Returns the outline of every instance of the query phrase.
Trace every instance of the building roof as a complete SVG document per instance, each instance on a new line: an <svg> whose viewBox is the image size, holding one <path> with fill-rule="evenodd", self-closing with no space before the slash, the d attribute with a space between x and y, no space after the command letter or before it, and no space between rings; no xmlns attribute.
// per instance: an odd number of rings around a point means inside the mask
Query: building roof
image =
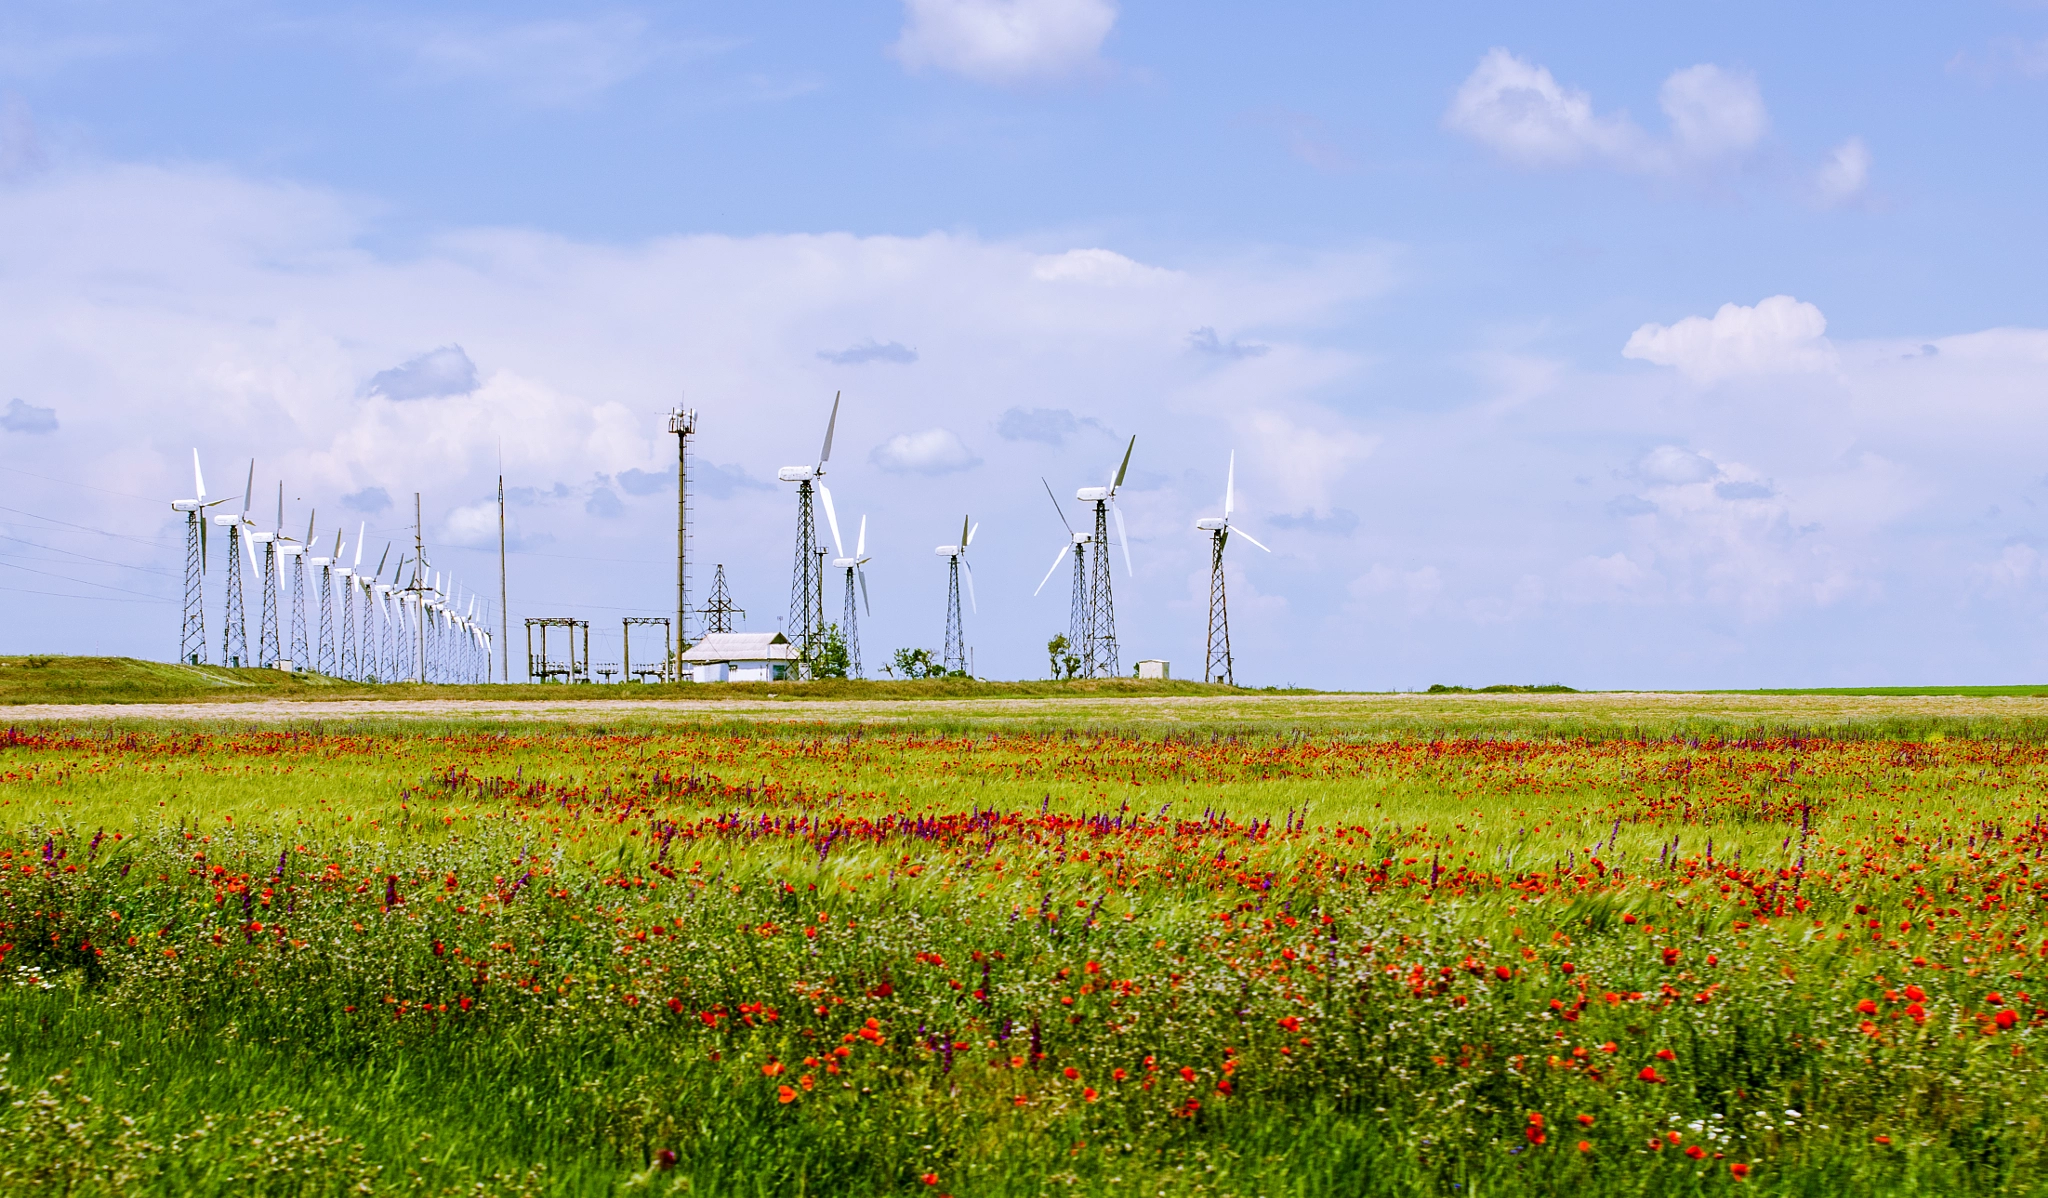
<svg viewBox="0 0 2048 1198"><path fill-rule="evenodd" d="M708 663L750 661L794 661L797 655L784 634L779 633L710 633L681 655L681 661L689 663Z"/></svg>

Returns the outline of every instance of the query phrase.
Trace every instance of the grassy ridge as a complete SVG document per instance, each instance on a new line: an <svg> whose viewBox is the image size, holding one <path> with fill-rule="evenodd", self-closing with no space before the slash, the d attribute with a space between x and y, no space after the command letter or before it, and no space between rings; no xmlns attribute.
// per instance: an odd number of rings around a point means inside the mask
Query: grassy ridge
<svg viewBox="0 0 2048 1198"><path fill-rule="evenodd" d="M705 700L780 697L826 700L930 700L1010 698L1181 697L1255 693L1245 689L1188 681L1119 679L1003 682L969 679L822 681L793 683L559 685L555 684L364 684L309 673L287 674L274 670L181 665L111 657L0 656L0 705L67 703L212 703L272 700L369 699L463 699L601 702L623 700ZM1313 694L1269 689L1263 693Z"/></svg>

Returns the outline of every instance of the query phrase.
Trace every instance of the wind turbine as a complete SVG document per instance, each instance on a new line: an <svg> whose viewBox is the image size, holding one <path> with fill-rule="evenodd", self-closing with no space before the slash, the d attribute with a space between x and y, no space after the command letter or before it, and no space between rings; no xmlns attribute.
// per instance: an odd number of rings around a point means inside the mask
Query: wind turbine
<svg viewBox="0 0 2048 1198"><path fill-rule="evenodd" d="M247 534L247 541L263 546L261 581L263 589L258 645L258 666L272 669L282 658L278 606L279 580L278 542L282 535L283 482L279 480L277 520L273 530L268 532L252 531Z"/></svg>
<svg viewBox="0 0 2048 1198"><path fill-rule="evenodd" d="M354 566L340 566L340 554L337 550L335 573L341 584L341 628L338 654L340 675L344 678L358 681L363 677L356 628L354 575L360 563L363 533L366 529L366 521L359 525L359 535L355 547Z"/></svg>
<svg viewBox="0 0 2048 1198"><path fill-rule="evenodd" d="M815 656L822 648L823 615L822 592L823 578L816 555L817 545L812 498L814 481L822 479L830 455L841 393L836 393L818 461L812 466L785 466L777 472L778 481L797 483L798 511L788 630L797 647L800 677L813 677Z"/></svg>
<svg viewBox="0 0 2048 1198"><path fill-rule="evenodd" d="M1232 527L1231 518L1234 508L1234 450L1229 459L1222 518L1203 518L1196 522L1196 529L1209 532L1211 543L1211 572L1208 635L1204 681L1235 685L1228 629L1223 550L1233 531L1263 551L1271 551L1246 532Z"/></svg>
<svg viewBox="0 0 2048 1198"><path fill-rule="evenodd" d="M832 567L845 570L844 607L842 630L848 655L849 677L864 678L858 632L858 613L855 601L855 586L858 579L861 603L865 606L868 597L863 566L870 560L864 553L866 516L862 515L854 556L845 556L835 510L829 491L821 486L821 490L832 535L835 554Z"/></svg>
<svg viewBox="0 0 2048 1198"><path fill-rule="evenodd" d="M318 594L317 661L310 664L321 674L331 676L336 675L337 651L333 605L333 567L344 547L341 542L341 530L338 526L335 541L335 548L331 555L309 557L309 565L318 570Z"/></svg>
<svg viewBox="0 0 2048 1198"><path fill-rule="evenodd" d="M967 673L968 665L960 607L960 588L962 572L965 568L970 606L978 613L978 604L975 600L971 568L966 562L966 553L979 524L970 524L970 517L964 517L959 544L935 546L935 554L946 557L949 563L949 588L945 635L942 651L942 664L948 672Z"/></svg>
<svg viewBox="0 0 2048 1198"><path fill-rule="evenodd" d="M1094 504L1094 531L1089 543L1094 547L1088 581L1085 620L1077 650L1082 660L1082 677L1113 677L1120 674L1112 593L1108 525L1113 515L1128 574L1134 576L1121 509L1116 506L1116 495L1124 480L1135 441L1133 436L1107 487L1083 487L1076 492L1078 500Z"/></svg>
<svg viewBox="0 0 2048 1198"><path fill-rule="evenodd" d="M402 598L393 593L397 588L396 579L402 576L406 559L403 554L394 572L394 581L389 583L382 581L382 567L384 562L380 560L377 580L371 590L381 635L370 642L373 658L383 663L374 668L381 680L392 681L397 677L396 627L403 614ZM388 543L384 554L388 558L389 547Z"/></svg>
<svg viewBox="0 0 2048 1198"><path fill-rule="evenodd" d="M192 500L174 501L171 505L174 511L185 513L187 525L184 606L181 620L179 661L189 664L203 664L207 656L204 628L203 580L206 564L208 508L228 501L226 497L208 503L197 448L193 452L195 496Z"/></svg>
<svg viewBox="0 0 2048 1198"><path fill-rule="evenodd" d="M306 600L307 581L306 558L318 542L314 532L317 511L309 519L308 536L304 542L280 537L278 553L287 559L291 568L293 587L291 625L291 660L296 671L313 669L312 647L309 641Z"/></svg>
<svg viewBox="0 0 2048 1198"><path fill-rule="evenodd" d="M1085 660L1081 653L1081 646L1087 635L1088 624L1087 547L1093 540L1089 534L1076 532L1068 521L1048 482L1042 477L1042 483L1068 533L1068 541L1062 545L1046 575L1034 592L1034 597L1040 593L1064 560L1071 554L1073 567L1068 639L1069 649L1075 660Z"/></svg>
<svg viewBox="0 0 2048 1198"><path fill-rule="evenodd" d="M240 514L218 514L212 518L215 523L229 529L228 559L225 585L223 663L231 667L244 667L251 663L247 644L242 561L249 544L247 536L254 526L248 515L253 488L254 462L252 458L243 496L243 507ZM253 575L254 567L253 549L248 554Z"/></svg>

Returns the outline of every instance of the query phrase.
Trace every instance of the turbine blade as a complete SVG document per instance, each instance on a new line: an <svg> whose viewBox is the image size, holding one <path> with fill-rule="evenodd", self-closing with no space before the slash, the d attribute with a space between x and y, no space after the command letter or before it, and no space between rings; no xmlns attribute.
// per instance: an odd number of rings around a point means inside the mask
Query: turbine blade
<svg viewBox="0 0 2048 1198"><path fill-rule="evenodd" d="M1233 532L1237 535L1242 537L1254 545L1265 551L1270 553L1271 550L1258 541L1248 533L1240 529L1230 529L1225 531Z"/></svg>
<svg viewBox="0 0 2048 1198"><path fill-rule="evenodd" d="M278 486L277 516L274 528L277 534L281 536L282 532L283 484L281 479Z"/></svg>
<svg viewBox="0 0 2048 1198"><path fill-rule="evenodd" d="M362 554L364 539L366 532L366 521L361 521L359 525L358 541L356 543L355 555L351 568L359 570Z"/></svg>
<svg viewBox="0 0 2048 1198"><path fill-rule="evenodd" d="M1126 474L1129 460L1135 444L1135 435L1133 435L1127 447L1126 452L1109 488L1112 494L1121 486Z"/></svg>
<svg viewBox="0 0 2048 1198"><path fill-rule="evenodd" d="M202 573L206 568L208 549L208 527L209 521L203 511L199 513L200 533L200 542L202 561Z"/></svg>
<svg viewBox="0 0 2048 1198"><path fill-rule="evenodd" d="M1042 475L1041 480L1050 500L1054 503L1056 512L1067 530L1071 539L1073 532L1071 525L1066 518L1057 498L1052 491L1047 480Z"/></svg>
<svg viewBox="0 0 2048 1198"><path fill-rule="evenodd" d="M1116 522L1118 538L1127 566L1127 576L1135 577L1128 548L1128 538L1120 508L1111 502L1110 508Z"/></svg>
<svg viewBox="0 0 2048 1198"><path fill-rule="evenodd" d="M978 534L979 524L975 523L968 533L966 539L963 543L963 551L971 542L974 536Z"/></svg>
<svg viewBox="0 0 2048 1198"><path fill-rule="evenodd" d="M819 461L819 472L822 473L822 466L829 460L836 423L836 416L839 409L841 393L836 391L834 402L823 444Z"/></svg>
<svg viewBox="0 0 2048 1198"><path fill-rule="evenodd" d="M963 516L963 521L962 532L957 543L964 552L967 545L969 537L971 533L969 517Z"/></svg>
<svg viewBox="0 0 2048 1198"><path fill-rule="evenodd" d="M245 549L253 582L257 568L257 564L252 541L245 535L239 538Z"/></svg>
<svg viewBox="0 0 2048 1198"><path fill-rule="evenodd" d="M1033 594L1036 597L1063 563L1072 545L1062 545L1050 569Z"/></svg>
<svg viewBox="0 0 2048 1198"><path fill-rule="evenodd" d="M378 577L381 577L385 564L388 560L389 550L392 546L388 542L379 561L376 573Z"/></svg>
<svg viewBox="0 0 2048 1198"><path fill-rule="evenodd" d="M195 479L195 497L199 502L203 503L205 499L205 486L198 452L195 446L193 450L193 463Z"/></svg>
<svg viewBox="0 0 2048 1198"><path fill-rule="evenodd" d="M307 535L307 543L310 550L311 545L316 542L315 532L317 512L315 508L310 516Z"/></svg>
<svg viewBox="0 0 2048 1198"><path fill-rule="evenodd" d="M828 488L821 483L818 488L822 498L832 537L836 557L844 557L839 527L837 523L835 507Z"/></svg>
<svg viewBox="0 0 2048 1198"><path fill-rule="evenodd" d="M1233 511L1234 491L1234 451L1231 452L1229 463L1229 468L1227 473L1226 490L1223 513L1226 523Z"/></svg>
<svg viewBox="0 0 2048 1198"><path fill-rule="evenodd" d="M864 513L861 518L857 540L857 546L855 556L856 560L865 560L865 531L867 518Z"/></svg>
<svg viewBox="0 0 2048 1198"><path fill-rule="evenodd" d="M250 464L243 497L244 504L242 511L243 518L246 521L250 507L253 490L254 459L252 458Z"/></svg>
<svg viewBox="0 0 2048 1198"><path fill-rule="evenodd" d="M868 598L868 593L864 570L855 567L855 571L860 586L863 604L866 614L871 618L872 610Z"/></svg>
<svg viewBox="0 0 2048 1198"><path fill-rule="evenodd" d="M978 615L978 605L976 598L971 567L963 556L959 559L967 584L971 609Z"/></svg>

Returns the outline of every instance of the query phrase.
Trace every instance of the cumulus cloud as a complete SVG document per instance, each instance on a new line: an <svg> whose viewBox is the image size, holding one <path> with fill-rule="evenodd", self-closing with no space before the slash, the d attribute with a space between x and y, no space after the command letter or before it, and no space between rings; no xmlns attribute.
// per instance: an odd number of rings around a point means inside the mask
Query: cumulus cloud
<svg viewBox="0 0 2048 1198"><path fill-rule="evenodd" d="M1519 166L1549 167L1596 163L1642 173L1665 173L1739 159L1753 152L1770 130L1769 115L1753 77L1709 63L1676 70L1660 87L1659 100L1670 130L1664 138L1650 135L1623 113L1599 114L1588 92L1561 84L1548 69L1495 47L1460 87L1443 119L1445 126L1482 144Z"/></svg>
<svg viewBox="0 0 2048 1198"><path fill-rule="evenodd" d="M35 435L53 432L59 427L55 408L32 405L18 398L9 401L4 415L0 415L0 427L9 432Z"/></svg>
<svg viewBox="0 0 2048 1198"><path fill-rule="evenodd" d="M1364 574L1353 579L1347 586L1347 594L1365 608L1384 608L1388 600L1396 602L1410 615L1423 615L1437 605L1445 589L1445 580L1440 570L1434 565L1408 570L1377 563Z"/></svg>
<svg viewBox="0 0 2048 1198"><path fill-rule="evenodd" d="M1826 319L1816 306L1781 294L1764 299L1753 307L1725 303L1712 318L1689 316L1672 325L1644 324L1633 333L1622 350L1623 357L1674 367L1699 382L1713 382L1730 376L1828 370L1836 364L1835 351L1825 338Z"/></svg>
<svg viewBox="0 0 2048 1198"><path fill-rule="evenodd" d="M871 451L869 460L878 467L891 473L937 475L969 469L982 463L953 431L942 428L932 428L921 432L898 434Z"/></svg>
<svg viewBox="0 0 2048 1198"><path fill-rule="evenodd" d="M1706 456L1672 445L1664 445L1654 449L1637 464L1636 471L1640 477L1653 483L1668 485L1688 485L1712 480L1720 475L1721 467Z"/></svg>
<svg viewBox="0 0 2048 1198"><path fill-rule="evenodd" d="M870 339L862 343L837 351L818 351L817 358L838 365L855 365L877 362L900 364L910 364L918 361L918 352L897 342L880 343Z"/></svg>
<svg viewBox="0 0 2048 1198"><path fill-rule="evenodd" d="M385 59L403 64L399 77L407 84L483 86L528 107L558 107L584 103L662 63L704 58L731 44L703 39L678 39L665 35L636 13L614 12L581 17L505 22L426 19L373 22L335 22L327 26L349 40L369 40Z"/></svg>
<svg viewBox="0 0 2048 1198"><path fill-rule="evenodd" d="M1872 156L1860 137L1851 137L1834 149L1815 174L1814 187L1817 200L1823 207L1836 207L1849 203L1862 195L1867 185Z"/></svg>
<svg viewBox="0 0 2048 1198"><path fill-rule="evenodd" d="M1174 272L1142 264L1116 252L1099 248L1072 250L1039 258L1032 266L1032 277L1041 282L1054 283L1078 283L1104 287L1117 287L1172 282Z"/></svg>
<svg viewBox="0 0 2048 1198"><path fill-rule="evenodd" d="M665 470L647 471L636 468L631 468L617 474L616 481L622 490L633 496L646 496L673 488L677 484L674 472Z"/></svg>
<svg viewBox="0 0 2048 1198"><path fill-rule="evenodd" d="M479 382L475 366L460 345L448 345L409 360L399 366L379 372L372 377L367 389L369 394L401 401L469 395L477 390Z"/></svg>
<svg viewBox="0 0 2048 1198"><path fill-rule="evenodd" d="M592 489L584 504L584 512L589 515L604 519L615 519L625 514L625 506L616 493L609 486L599 485Z"/></svg>
<svg viewBox="0 0 2048 1198"><path fill-rule="evenodd" d="M1101 66L1099 51L1117 19L1117 8L1111 0L905 0L905 25L890 51L906 68L915 71L931 67L979 82L1008 85L1071 75Z"/></svg>

